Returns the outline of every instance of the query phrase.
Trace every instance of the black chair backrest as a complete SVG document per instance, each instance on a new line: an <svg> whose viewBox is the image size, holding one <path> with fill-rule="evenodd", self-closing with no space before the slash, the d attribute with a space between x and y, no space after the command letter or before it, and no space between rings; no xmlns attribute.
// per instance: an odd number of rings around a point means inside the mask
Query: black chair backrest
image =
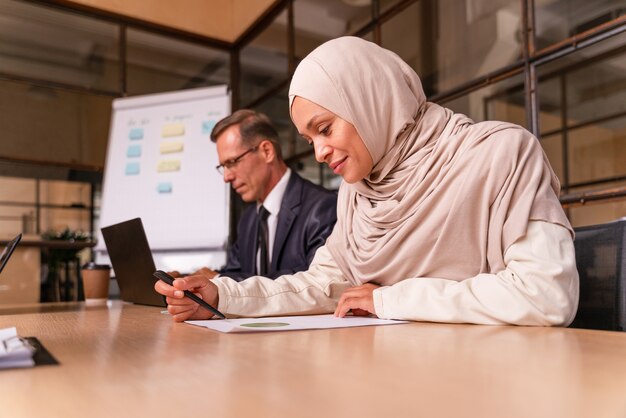
<svg viewBox="0 0 626 418"><path fill-rule="evenodd" d="M626 217L616 221L604 224L576 228L575 246L577 267L580 277L580 300L578 312L574 321L571 326L577 328L583 328L624 331L626 327L626 259L625 245L626 237Z"/></svg>

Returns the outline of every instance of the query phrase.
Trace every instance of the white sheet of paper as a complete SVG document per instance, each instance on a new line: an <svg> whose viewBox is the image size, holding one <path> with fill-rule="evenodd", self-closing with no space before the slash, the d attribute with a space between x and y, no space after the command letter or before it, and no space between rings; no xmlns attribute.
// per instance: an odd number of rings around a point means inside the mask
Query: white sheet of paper
<svg viewBox="0 0 626 418"><path fill-rule="evenodd" d="M0 369L8 368L27 367L31 367L35 364L32 357L33 353L32 349L29 345L19 338L15 327L0 329Z"/></svg>
<svg viewBox="0 0 626 418"><path fill-rule="evenodd" d="M291 316L283 317L247 318L218 320L190 320L185 322L190 324L207 328L226 333L240 333L294 330L319 329L341 328L380 325L389 325L406 323L410 321L388 320L367 317L351 316L340 318L330 315Z"/></svg>

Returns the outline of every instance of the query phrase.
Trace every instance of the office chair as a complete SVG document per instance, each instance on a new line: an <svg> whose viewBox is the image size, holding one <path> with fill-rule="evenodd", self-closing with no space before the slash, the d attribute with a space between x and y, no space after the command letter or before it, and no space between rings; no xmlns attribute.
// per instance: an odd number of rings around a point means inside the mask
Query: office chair
<svg viewBox="0 0 626 418"><path fill-rule="evenodd" d="M624 331L626 327L626 217L615 221L604 224L575 228L576 236L575 240L576 262L580 278L580 296L579 309L571 327L578 328Z"/></svg>

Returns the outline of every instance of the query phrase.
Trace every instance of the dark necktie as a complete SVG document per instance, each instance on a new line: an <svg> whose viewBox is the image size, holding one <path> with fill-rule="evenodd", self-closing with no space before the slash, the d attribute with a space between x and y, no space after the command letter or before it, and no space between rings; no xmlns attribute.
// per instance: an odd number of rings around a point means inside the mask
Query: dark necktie
<svg viewBox="0 0 626 418"><path fill-rule="evenodd" d="M260 254L259 269L258 274L262 276L267 276L269 269L269 253L268 248L269 234L268 229L267 220L270 214L264 206L260 206L258 214L259 218L258 239L258 246Z"/></svg>

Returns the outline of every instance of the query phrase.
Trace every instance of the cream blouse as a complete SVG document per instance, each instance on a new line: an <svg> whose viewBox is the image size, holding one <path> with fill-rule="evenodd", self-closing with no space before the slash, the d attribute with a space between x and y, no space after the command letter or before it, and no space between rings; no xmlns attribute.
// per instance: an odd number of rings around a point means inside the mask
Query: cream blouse
<svg viewBox="0 0 626 418"><path fill-rule="evenodd" d="M393 285L380 287L373 292L376 315L380 318L455 323L534 325L550 325L565 326L571 323L576 313L579 295L579 283L573 243L569 231L562 226L544 221L529 221L527 235L512 244L504 255L506 268L496 274L482 274L459 281L439 278L408 278ZM231 316L248 316L252 317L333 313L343 291L351 285L344 277L327 248L323 246L319 248L309 270L279 277L274 280L258 276L240 282L221 276L213 280L219 291L219 310Z"/></svg>

